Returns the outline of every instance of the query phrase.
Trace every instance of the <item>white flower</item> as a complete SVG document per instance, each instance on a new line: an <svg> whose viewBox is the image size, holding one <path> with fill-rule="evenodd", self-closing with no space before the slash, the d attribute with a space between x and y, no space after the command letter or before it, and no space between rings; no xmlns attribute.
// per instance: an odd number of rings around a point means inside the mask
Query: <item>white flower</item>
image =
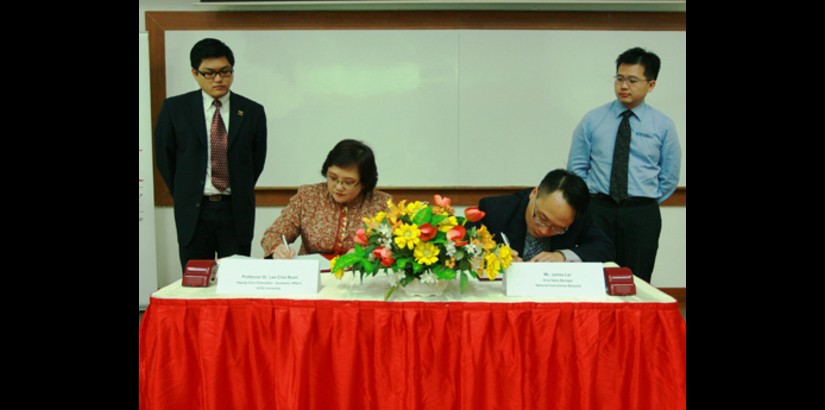
<svg viewBox="0 0 825 410"><path fill-rule="evenodd" d="M391 239L392 233L392 227L386 224L382 224L380 225L379 225L377 230L382 237L385 238Z"/></svg>
<svg viewBox="0 0 825 410"><path fill-rule="evenodd" d="M456 251L455 242L451 240L445 244L445 246L446 256L451 257L455 256Z"/></svg>
<svg viewBox="0 0 825 410"><path fill-rule="evenodd" d="M378 243L382 246L388 249L392 249L393 242L391 238L383 238L383 237L378 239Z"/></svg>
<svg viewBox="0 0 825 410"><path fill-rule="evenodd" d="M466 253L470 256L472 257L476 257L481 255L482 249L475 244L471 243L468 243L464 248Z"/></svg>
<svg viewBox="0 0 825 410"><path fill-rule="evenodd" d="M423 274L421 275L420 282L426 284L436 284L437 282L437 276L434 274L429 270Z"/></svg>
<svg viewBox="0 0 825 410"><path fill-rule="evenodd" d="M471 259L470 260L471 267L470 270L475 271L476 271L483 266L483 258L479 257L475 257Z"/></svg>

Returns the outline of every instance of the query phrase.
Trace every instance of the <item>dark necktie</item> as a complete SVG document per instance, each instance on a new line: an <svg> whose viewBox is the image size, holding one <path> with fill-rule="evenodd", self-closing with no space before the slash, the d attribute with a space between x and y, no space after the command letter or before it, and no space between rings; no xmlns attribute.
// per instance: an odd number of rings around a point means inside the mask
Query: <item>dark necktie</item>
<svg viewBox="0 0 825 410"><path fill-rule="evenodd" d="M221 102L217 99L212 103L215 108L215 112L212 121L210 132L211 156L211 174L212 184L220 191L225 191L229 185L229 177L227 155L227 130L220 114Z"/></svg>
<svg viewBox="0 0 825 410"><path fill-rule="evenodd" d="M617 204L627 198L628 180L628 168L630 149L631 128L629 122L629 118L634 112L627 110L622 113L623 118L619 126L614 149L611 174L610 179L610 195Z"/></svg>
<svg viewBox="0 0 825 410"><path fill-rule="evenodd" d="M543 243L542 239L533 237L529 233L525 235L525 243L524 252L521 256L524 261L528 261L538 254L545 250L543 248Z"/></svg>

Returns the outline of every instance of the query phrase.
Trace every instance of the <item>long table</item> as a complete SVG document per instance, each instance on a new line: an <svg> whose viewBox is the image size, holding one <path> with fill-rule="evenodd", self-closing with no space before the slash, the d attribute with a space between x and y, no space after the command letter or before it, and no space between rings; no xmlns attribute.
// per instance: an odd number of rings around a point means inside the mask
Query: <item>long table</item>
<svg viewBox="0 0 825 410"><path fill-rule="evenodd" d="M294 298L215 294L216 287L186 288L178 281L155 292L141 322L139 349L139 396L141 409L596 409L684 409L686 405L686 325L674 299L636 277L637 295L624 297L606 296L587 300L505 297L501 282L471 282L466 294L459 294L457 281L439 297L407 297L399 289L390 301L382 301L389 284L384 276L365 279L363 283L349 275L340 280L322 273L322 288L318 294Z"/></svg>

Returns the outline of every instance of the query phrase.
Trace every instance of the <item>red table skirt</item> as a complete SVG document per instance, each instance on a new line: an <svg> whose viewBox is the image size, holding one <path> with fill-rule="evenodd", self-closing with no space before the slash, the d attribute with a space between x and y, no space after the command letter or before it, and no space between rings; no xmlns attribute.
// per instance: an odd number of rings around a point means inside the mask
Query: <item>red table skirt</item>
<svg viewBox="0 0 825 410"><path fill-rule="evenodd" d="M238 299L196 300L152 299L141 323L139 351L140 409L509 409L684 409L686 405L686 324L675 304L647 303L449 303Z"/></svg>

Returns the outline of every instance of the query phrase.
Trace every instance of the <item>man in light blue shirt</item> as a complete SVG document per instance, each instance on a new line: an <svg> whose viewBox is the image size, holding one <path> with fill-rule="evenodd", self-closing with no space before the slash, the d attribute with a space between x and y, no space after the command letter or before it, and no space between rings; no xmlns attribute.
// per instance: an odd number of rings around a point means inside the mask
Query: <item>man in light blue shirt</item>
<svg viewBox="0 0 825 410"><path fill-rule="evenodd" d="M588 112L575 129L568 159L568 169L584 179L592 196L591 213L595 221L607 234L615 244L618 264L631 268L635 275L649 282L653 271L661 227L659 204L674 192L679 180L681 150L675 125L669 117L645 103L645 96L655 88L661 60L654 54L638 47L623 52L616 61L617 73L614 86L617 99Z"/></svg>

